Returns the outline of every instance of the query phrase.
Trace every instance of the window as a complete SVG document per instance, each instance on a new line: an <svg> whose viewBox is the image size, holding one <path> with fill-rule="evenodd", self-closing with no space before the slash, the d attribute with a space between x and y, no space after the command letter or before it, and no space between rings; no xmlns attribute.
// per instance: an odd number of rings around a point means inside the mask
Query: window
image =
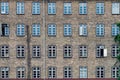
<svg viewBox="0 0 120 80"><path fill-rule="evenodd" d="M40 46L36 45L32 47L33 58L34 57L40 57Z"/></svg>
<svg viewBox="0 0 120 80"><path fill-rule="evenodd" d="M72 36L72 28L71 24L64 24L64 36Z"/></svg>
<svg viewBox="0 0 120 80"><path fill-rule="evenodd" d="M72 71L71 67L66 67L68 66L64 67L64 78L72 78Z"/></svg>
<svg viewBox="0 0 120 80"><path fill-rule="evenodd" d="M54 24L49 24L48 27L48 36L56 36L56 25Z"/></svg>
<svg viewBox="0 0 120 80"><path fill-rule="evenodd" d="M115 2L113 3L112 4L112 14L120 14L120 3Z"/></svg>
<svg viewBox="0 0 120 80"><path fill-rule="evenodd" d="M48 78L56 78L56 67L49 67L48 70Z"/></svg>
<svg viewBox="0 0 120 80"><path fill-rule="evenodd" d="M25 78L25 67L17 67L17 78Z"/></svg>
<svg viewBox="0 0 120 80"><path fill-rule="evenodd" d="M104 14L104 3L96 3L96 14Z"/></svg>
<svg viewBox="0 0 120 80"><path fill-rule="evenodd" d="M97 67L96 70L96 78L104 78L105 76L105 75L104 72L105 74L104 67Z"/></svg>
<svg viewBox="0 0 120 80"><path fill-rule="evenodd" d="M85 24L80 24L79 27L79 35L82 36L87 36L87 25Z"/></svg>
<svg viewBox="0 0 120 80"><path fill-rule="evenodd" d="M17 14L24 14L24 2L17 2Z"/></svg>
<svg viewBox="0 0 120 80"><path fill-rule="evenodd" d="M5 45L1 46L1 57L9 57L9 47L10 46Z"/></svg>
<svg viewBox="0 0 120 80"><path fill-rule="evenodd" d="M79 48L79 53L80 57L87 57L87 46L83 45L80 45Z"/></svg>
<svg viewBox="0 0 120 80"><path fill-rule="evenodd" d="M118 78L119 76L119 67L112 67L112 78Z"/></svg>
<svg viewBox="0 0 120 80"><path fill-rule="evenodd" d="M40 36L40 24L33 24L32 27L32 35L35 36Z"/></svg>
<svg viewBox="0 0 120 80"><path fill-rule="evenodd" d="M115 36L120 33L119 28L116 24L112 24L112 36Z"/></svg>
<svg viewBox="0 0 120 80"><path fill-rule="evenodd" d="M72 57L72 46L70 45L65 45L64 48L64 58Z"/></svg>
<svg viewBox="0 0 120 80"><path fill-rule="evenodd" d="M87 67L83 66L81 66L80 69L80 78L87 78L87 73L88 75L87 71Z"/></svg>
<svg viewBox="0 0 120 80"><path fill-rule="evenodd" d="M79 14L87 14L87 3L80 3L79 6Z"/></svg>
<svg viewBox="0 0 120 80"><path fill-rule="evenodd" d="M40 3L38 2L33 2L32 5L32 14L40 14Z"/></svg>
<svg viewBox="0 0 120 80"><path fill-rule="evenodd" d="M112 57L117 57L117 56L119 53L119 49L118 45L112 45Z"/></svg>
<svg viewBox="0 0 120 80"><path fill-rule="evenodd" d="M6 37L4 36L9 36L9 25L7 24L1 24L0 29L0 34L3 38L3 36Z"/></svg>
<svg viewBox="0 0 120 80"><path fill-rule="evenodd" d="M71 3L64 3L64 14L72 14L72 7Z"/></svg>
<svg viewBox="0 0 120 80"><path fill-rule="evenodd" d="M56 3L48 3L48 14L56 14Z"/></svg>
<svg viewBox="0 0 120 80"><path fill-rule="evenodd" d="M21 45L19 46L17 46L17 57L25 57L25 47Z"/></svg>
<svg viewBox="0 0 120 80"><path fill-rule="evenodd" d="M48 57L51 58L56 57L56 46L54 45L49 45L48 48Z"/></svg>
<svg viewBox="0 0 120 80"><path fill-rule="evenodd" d="M1 67L1 78L9 78L9 68L7 67Z"/></svg>
<svg viewBox="0 0 120 80"><path fill-rule="evenodd" d="M24 24L17 24L17 36L24 36L25 34L25 28Z"/></svg>
<svg viewBox="0 0 120 80"><path fill-rule="evenodd" d="M32 72L33 78L40 78L40 67L33 67L32 69L33 71Z"/></svg>
<svg viewBox="0 0 120 80"><path fill-rule="evenodd" d="M102 45L97 45L96 56L97 57L104 57L104 46Z"/></svg>
<svg viewBox="0 0 120 80"><path fill-rule="evenodd" d="M1 2L1 14L8 14L9 12L9 3L7 2Z"/></svg>
<svg viewBox="0 0 120 80"><path fill-rule="evenodd" d="M96 27L96 36L99 37L103 37L104 35L104 24L97 24Z"/></svg>

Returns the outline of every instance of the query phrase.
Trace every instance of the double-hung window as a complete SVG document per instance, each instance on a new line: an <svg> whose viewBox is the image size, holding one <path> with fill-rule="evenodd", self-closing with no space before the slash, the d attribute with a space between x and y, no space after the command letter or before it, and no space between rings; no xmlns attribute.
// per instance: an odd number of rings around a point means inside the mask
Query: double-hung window
<svg viewBox="0 0 120 80"><path fill-rule="evenodd" d="M17 2L17 6L16 9L17 7L17 12L15 13L20 14L24 14L24 2Z"/></svg>
<svg viewBox="0 0 120 80"><path fill-rule="evenodd" d="M72 68L68 66L64 67L64 78L72 78Z"/></svg>
<svg viewBox="0 0 120 80"><path fill-rule="evenodd" d="M72 46L70 45L64 45L64 58L68 58L72 57Z"/></svg>
<svg viewBox="0 0 120 80"><path fill-rule="evenodd" d="M87 57L87 46L84 45L80 45L79 48L79 56L82 57Z"/></svg>
<svg viewBox="0 0 120 80"><path fill-rule="evenodd" d="M72 28L71 24L64 24L64 36L72 36Z"/></svg>
<svg viewBox="0 0 120 80"><path fill-rule="evenodd" d="M115 24L112 24L112 36L115 36L120 33L119 27Z"/></svg>
<svg viewBox="0 0 120 80"><path fill-rule="evenodd" d="M114 2L112 4L112 14L120 14L120 3Z"/></svg>
<svg viewBox="0 0 120 80"><path fill-rule="evenodd" d="M48 14L56 14L56 3L48 3Z"/></svg>
<svg viewBox="0 0 120 80"><path fill-rule="evenodd" d="M54 24L48 24L48 36L56 36L56 25Z"/></svg>
<svg viewBox="0 0 120 80"><path fill-rule="evenodd" d="M25 47L26 46L21 45L17 46L17 57L25 57Z"/></svg>
<svg viewBox="0 0 120 80"><path fill-rule="evenodd" d="M1 76L2 79L9 78L9 68L7 67L1 67L1 71L0 69L1 73L0 72Z"/></svg>
<svg viewBox="0 0 120 80"><path fill-rule="evenodd" d="M72 4L70 3L64 3L64 14L72 14Z"/></svg>
<svg viewBox="0 0 120 80"><path fill-rule="evenodd" d="M80 24L79 27L79 35L82 36L87 36L87 25L85 24Z"/></svg>
<svg viewBox="0 0 120 80"><path fill-rule="evenodd" d="M96 27L96 36L99 37L103 37L104 35L104 24L97 24Z"/></svg>
<svg viewBox="0 0 120 80"><path fill-rule="evenodd" d="M32 35L35 36L40 36L40 24L36 24L36 23L32 25Z"/></svg>
<svg viewBox="0 0 120 80"><path fill-rule="evenodd" d="M119 49L118 45L112 45L112 57L117 57L119 53Z"/></svg>
<svg viewBox="0 0 120 80"><path fill-rule="evenodd" d="M104 3L96 3L96 14L104 14Z"/></svg>
<svg viewBox="0 0 120 80"><path fill-rule="evenodd" d="M32 51L33 55L32 53L33 57L40 57L40 46L36 45L35 44L32 48Z"/></svg>
<svg viewBox="0 0 120 80"><path fill-rule="evenodd" d="M48 70L48 78L56 78L56 67L49 67Z"/></svg>
<svg viewBox="0 0 120 80"><path fill-rule="evenodd" d="M40 2L33 2L32 5L32 14L40 14Z"/></svg>
<svg viewBox="0 0 120 80"><path fill-rule="evenodd" d="M9 3L7 2L1 2L1 14L8 14L9 12Z"/></svg>
<svg viewBox="0 0 120 80"><path fill-rule="evenodd" d="M85 66L80 66L80 78L87 78L87 73L88 75L87 71L87 67Z"/></svg>
<svg viewBox="0 0 120 80"><path fill-rule="evenodd" d="M48 57L51 58L56 57L56 46L54 45L49 45L48 48Z"/></svg>
<svg viewBox="0 0 120 80"><path fill-rule="evenodd" d="M17 24L17 36L24 36L25 34L25 28L24 24Z"/></svg>
<svg viewBox="0 0 120 80"><path fill-rule="evenodd" d="M9 47L10 46L4 45L2 46L1 47L1 57L5 58L3 57L9 57Z"/></svg>
<svg viewBox="0 0 120 80"><path fill-rule="evenodd" d="M112 78L118 78L119 76L119 67L112 67L112 71L111 69L112 73Z"/></svg>
<svg viewBox="0 0 120 80"><path fill-rule="evenodd" d="M97 67L96 70L96 78L104 78L105 76L105 71L104 67Z"/></svg>
<svg viewBox="0 0 120 80"><path fill-rule="evenodd" d="M32 70L32 78L40 78L40 67L33 67Z"/></svg>
<svg viewBox="0 0 120 80"><path fill-rule="evenodd" d="M87 3L79 3L79 14L87 14Z"/></svg>
<svg viewBox="0 0 120 80"><path fill-rule="evenodd" d="M25 78L25 67L17 67L17 78Z"/></svg>

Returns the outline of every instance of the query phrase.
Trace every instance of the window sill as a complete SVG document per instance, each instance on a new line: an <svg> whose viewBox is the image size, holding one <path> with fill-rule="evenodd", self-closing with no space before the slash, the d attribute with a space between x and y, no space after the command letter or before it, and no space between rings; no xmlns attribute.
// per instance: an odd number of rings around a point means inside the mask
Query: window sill
<svg viewBox="0 0 120 80"><path fill-rule="evenodd" d="M40 37L40 35L32 35L32 37Z"/></svg>
<svg viewBox="0 0 120 80"><path fill-rule="evenodd" d="M56 37L56 35L48 35L48 37Z"/></svg>

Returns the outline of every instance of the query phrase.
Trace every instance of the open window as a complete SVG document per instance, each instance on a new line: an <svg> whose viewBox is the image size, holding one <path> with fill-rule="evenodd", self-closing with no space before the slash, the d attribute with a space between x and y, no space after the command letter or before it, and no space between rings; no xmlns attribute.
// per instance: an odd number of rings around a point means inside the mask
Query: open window
<svg viewBox="0 0 120 80"><path fill-rule="evenodd" d="M97 46L97 57L107 57L107 49L105 48L103 47L105 46Z"/></svg>
<svg viewBox="0 0 120 80"><path fill-rule="evenodd" d="M0 35L3 36L9 36L9 25L7 24L1 24L0 27Z"/></svg>

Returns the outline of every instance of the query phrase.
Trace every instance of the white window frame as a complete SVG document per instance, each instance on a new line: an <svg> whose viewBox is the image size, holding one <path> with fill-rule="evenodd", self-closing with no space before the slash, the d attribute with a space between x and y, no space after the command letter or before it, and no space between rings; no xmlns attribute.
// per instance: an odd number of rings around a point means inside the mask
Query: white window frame
<svg viewBox="0 0 120 80"><path fill-rule="evenodd" d="M25 78L25 67L17 67L17 73L16 78Z"/></svg>
<svg viewBox="0 0 120 80"><path fill-rule="evenodd" d="M52 2L48 3L48 14L56 14L56 3L55 2Z"/></svg>
<svg viewBox="0 0 120 80"><path fill-rule="evenodd" d="M39 45L33 45L32 48L32 57L40 57L41 50Z"/></svg>
<svg viewBox="0 0 120 80"><path fill-rule="evenodd" d="M16 9L17 7L16 12L18 14L24 14L24 9L25 5L24 7L24 2L17 2L16 5Z"/></svg>
<svg viewBox="0 0 120 80"><path fill-rule="evenodd" d="M72 3L69 3L65 2L64 5L64 14L72 14Z"/></svg>
<svg viewBox="0 0 120 80"><path fill-rule="evenodd" d="M79 27L79 35L82 36L87 36L88 32L87 31L87 24L80 24Z"/></svg>
<svg viewBox="0 0 120 80"><path fill-rule="evenodd" d="M54 45L48 45L48 57L51 58L55 58L56 56L56 46Z"/></svg>
<svg viewBox="0 0 120 80"><path fill-rule="evenodd" d="M118 45L112 45L112 57L117 57L117 56L119 53L119 49Z"/></svg>
<svg viewBox="0 0 120 80"><path fill-rule="evenodd" d="M5 58L9 57L9 46L7 45L2 45L0 51L1 49L1 57Z"/></svg>
<svg viewBox="0 0 120 80"><path fill-rule="evenodd" d="M23 24L17 24L17 36L25 36L25 25Z"/></svg>
<svg viewBox="0 0 120 80"><path fill-rule="evenodd" d="M1 14L8 14L9 12L9 3L7 2L1 2Z"/></svg>
<svg viewBox="0 0 120 80"><path fill-rule="evenodd" d="M96 68L96 78L104 78L105 76L105 68L101 66L97 67ZM99 74L100 75L97 75L97 71Z"/></svg>
<svg viewBox="0 0 120 80"><path fill-rule="evenodd" d="M40 2L32 2L32 14L40 14Z"/></svg>
<svg viewBox="0 0 120 80"><path fill-rule="evenodd" d="M116 2L113 2L112 5L112 14L120 14L120 3Z"/></svg>
<svg viewBox="0 0 120 80"><path fill-rule="evenodd" d="M54 24L48 24L48 36L56 36L56 25Z"/></svg>
<svg viewBox="0 0 120 80"><path fill-rule="evenodd" d="M6 79L9 78L9 67L1 67L0 70L1 68L0 72L1 76L2 79ZM3 72L3 73L2 74L2 72Z"/></svg>
<svg viewBox="0 0 120 80"><path fill-rule="evenodd" d="M20 58L24 58L25 56L25 46L23 45L18 45L17 48L17 57Z"/></svg>
<svg viewBox="0 0 120 80"><path fill-rule="evenodd" d="M97 2L96 5L96 14L100 14L98 15L104 14L104 3L102 2Z"/></svg>
<svg viewBox="0 0 120 80"><path fill-rule="evenodd" d="M112 31L112 36L115 36L120 33L119 27L115 24L112 24L112 29L111 33Z"/></svg>
<svg viewBox="0 0 120 80"><path fill-rule="evenodd" d="M68 37L66 36L72 36L72 25L70 24L64 24L64 36Z"/></svg>
<svg viewBox="0 0 120 80"><path fill-rule="evenodd" d="M119 67L115 66L113 66L111 72L112 79L113 78L118 78L119 74Z"/></svg>
<svg viewBox="0 0 120 80"><path fill-rule="evenodd" d="M64 78L72 78L72 68L68 66L65 66L64 69Z"/></svg>
<svg viewBox="0 0 120 80"><path fill-rule="evenodd" d="M56 78L56 67L48 67L48 78Z"/></svg>
<svg viewBox="0 0 120 80"><path fill-rule="evenodd" d="M41 28L40 30L40 24L38 23L34 23L32 26L32 36L40 36L40 32Z"/></svg>
<svg viewBox="0 0 120 80"><path fill-rule="evenodd" d="M79 57L87 57L88 52L87 51L87 46L85 45L80 45L79 48Z"/></svg>
<svg viewBox="0 0 120 80"><path fill-rule="evenodd" d="M87 4L88 3L83 2L79 3L79 14L87 14Z"/></svg>
<svg viewBox="0 0 120 80"><path fill-rule="evenodd" d="M101 54L101 51L100 50L105 48L105 46L103 45L96 45L96 57L99 58L104 57L104 52L102 56Z"/></svg>
<svg viewBox="0 0 120 80"><path fill-rule="evenodd" d="M72 46L70 45L64 45L64 58L71 58L72 56Z"/></svg>
<svg viewBox="0 0 120 80"><path fill-rule="evenodd" d="M41 71L40 67L33 67L32 70L32 78L40 78L41 74L40 76L40 71Z"/></svg>
<svg viewBox="0 0 120 80"><path fill-rule="evenodd" d="M96 37L104 37L105 33L105 29L104 24L100 23L102 24L97 24L96 27Z"/></svg>
<svg viewBox="0 0 120 80"><path fill-rule="evenodd" d="M9 25L5 23L1 24L0 25L0 33L1 37L5 36L3 37L8 37L10 33L9 30L10 32ZM4 27L4 31L3 33L3 29Z"/></svg>
<svg viewBox="0 0 120 80"><path fill-rule="evenodd" d="M87 76L88 73L87 68L86 66L80 66L80 78L87 78L88 74Z"/></svg>

